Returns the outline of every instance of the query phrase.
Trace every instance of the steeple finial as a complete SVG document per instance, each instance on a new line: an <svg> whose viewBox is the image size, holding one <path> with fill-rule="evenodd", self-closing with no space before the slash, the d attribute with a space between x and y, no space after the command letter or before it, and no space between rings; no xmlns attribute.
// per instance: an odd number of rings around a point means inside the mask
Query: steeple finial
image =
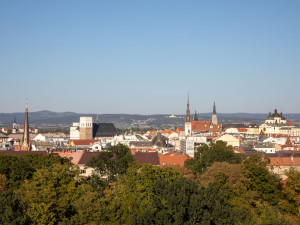
<svg viewBox="0 0 300 225"><path fill-rule="evenodd" d="M98 115L97 113L96 121L97 125L99 123L98 120Z"/></svg>

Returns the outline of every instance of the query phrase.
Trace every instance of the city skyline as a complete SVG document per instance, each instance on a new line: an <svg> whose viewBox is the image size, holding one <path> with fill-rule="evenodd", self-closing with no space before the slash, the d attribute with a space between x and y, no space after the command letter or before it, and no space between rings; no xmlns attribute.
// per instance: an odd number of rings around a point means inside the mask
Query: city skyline
<svg viewBox="0 0 300 225"><path fill-rule="evenodd" d="M204 2L200 1L181 2L177 1L153 1L149 2L129 1L102 2L58 1L44 2L28 1L0 2L0 22L1 33L0 70L2 87L1 108L0 113L24 112L25 100L29 100L29 112L45 110L57 112L67 112L102 114L184 114L188 90L190 94L190 112L206 113L211 111L215 100L218 113L268 113L276 108L284 113L300 113L299 97L300 67L300 30L300 1L253 1L249 2L229 1Z"/></svg>

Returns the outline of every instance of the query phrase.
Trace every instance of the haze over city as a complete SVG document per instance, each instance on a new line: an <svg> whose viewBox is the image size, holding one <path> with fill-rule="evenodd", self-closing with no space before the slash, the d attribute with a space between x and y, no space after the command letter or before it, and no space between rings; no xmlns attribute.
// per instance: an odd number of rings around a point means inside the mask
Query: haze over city
<svg viewBox="0 0 300 225"><path fill-rule="evenodd" d="M211 112L214 100L216 100L218 112L227 113L239 112L260 113L267 113L276 107L285 113L299 113L300 51L300 1L132 1L1 1L0 6L0 69L2 94L0 100L2 106L0 112L24 112L25 100L29 100L29 111L49 110L60 112L68 111L86 113L184 114L188 91L190 95L190 111Z"/></svg>

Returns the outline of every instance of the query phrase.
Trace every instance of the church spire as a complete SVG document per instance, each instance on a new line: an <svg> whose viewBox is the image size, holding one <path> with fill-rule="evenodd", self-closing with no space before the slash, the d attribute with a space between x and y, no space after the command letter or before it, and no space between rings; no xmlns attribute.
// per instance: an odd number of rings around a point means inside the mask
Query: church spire
<svg viewBox="0 0 300 225"><path fill-rule="evenodd" d="M22 140L21 150L24 151L28 151L32 150L29 148L31 147L30 144L29 128L28 113L28 105L26 104L28 104L26 101L25 119L24 126L23 141Z"/></svg>
<svg viewBox="0 0 300 225"><path fill-rule="evenodd" d="M194 116L193 121L198 121L198 118L196 110L195 109L195 113Z"/></svg>
<svg viewBox="0 0 300 225"><path fill-rule="evenodd" d="M214 101L213 110L213 114L216 114L216 106Z"/></svg>
<svg viewBox="0 0 300 225"><path fill-rule="evenodd" d="M214 124L218 124L217 115L216 110L216 106L214 101L213 109L212 118L211 123L212 121L212 124L216 125Z"/></svg>
<svg viewBox="0 0 300 225"><path fill-rule="evenodd" d="M190 116L189 103L189 92L188 95L187 106L186 117L185 122L190 122L191 121Z"/></svg>
<svg viewBox="0 0 300 225"><path fill-rule="evenodd" d="M97 125L99 123L98 119L98 115L97 113L96 121Z"/></svg>

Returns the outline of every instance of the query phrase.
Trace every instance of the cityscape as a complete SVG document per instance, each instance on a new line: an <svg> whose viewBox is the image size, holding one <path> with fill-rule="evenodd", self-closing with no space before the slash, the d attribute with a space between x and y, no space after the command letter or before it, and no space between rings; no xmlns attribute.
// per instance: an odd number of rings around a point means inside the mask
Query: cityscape
<svg viewBox="0 0 300 225"><path fill-rule="evenodd" d="M300 2L292 0L287 2L275 1L165 1L59 1L43 2L35 1L0 2L1 35L0 68L2 91L0 118L0 224L98 225L104 224L198 224L300 225L300 106L299 102L300 64Z"/></svg>

